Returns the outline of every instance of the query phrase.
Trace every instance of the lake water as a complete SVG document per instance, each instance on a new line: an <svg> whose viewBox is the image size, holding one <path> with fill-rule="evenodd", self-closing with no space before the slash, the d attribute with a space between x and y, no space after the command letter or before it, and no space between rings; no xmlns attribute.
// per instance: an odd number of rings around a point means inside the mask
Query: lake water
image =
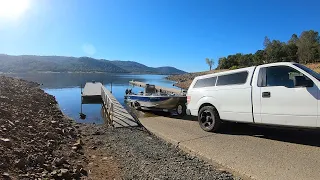
<svg viewBox="0 0 320 180"><path fill-rule="evenodd" d="M81 110L81 86L83 87L86 82L91 82L93 79L97 82L102 82L110 91L112 82L112 92L115 97L124 106L124 100L125 90L130 87L128 82L131 80L139 81L151 84L155 84L160 86L169 87L173 87L173 82L165 79L166 75L142 75L120 74L89 73L29 73L27 74L10 74L10 76L17 77L27 80L36 82L41 84L41 88L46 92L54 96L58 102L61 110L63 111L63 113L72 118L78 122L91 123L95 123L99 124L103 123L103 119L101 116L101 104L86 104L82 105L83 113L87 115L87 119L83 120L79 119L79 114ZM133 92L143 91L143 89L139 87L134 87Z"/></svg>

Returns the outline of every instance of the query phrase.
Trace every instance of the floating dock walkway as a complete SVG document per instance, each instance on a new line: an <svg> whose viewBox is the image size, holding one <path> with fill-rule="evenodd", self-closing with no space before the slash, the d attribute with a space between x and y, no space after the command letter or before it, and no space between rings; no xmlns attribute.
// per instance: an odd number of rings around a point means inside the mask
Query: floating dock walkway
<svg viewBox="0 0 320 180"><path fill-rule="evenodd" d="M118 101L107 88L106 88L99 82L87 82L84 87L82 91L82 103L84 104L101 103L103 107L104 114L106 115L106 118L111 126L116 127L125 127L138 126L138 123Z"/></svg>
<svg viewBox="0 0 320 180"><path fill-rule="evenodd" d="M182 94L183 92L181 88L181 90L173 88L162 87L160 86L155 86L155 87L157 91L166 93L171 94L171 93L178 94ZM137 81L129 81L129 83L135 86L141 87L145 88L146 87L146 83L141 82Z"/></svg>

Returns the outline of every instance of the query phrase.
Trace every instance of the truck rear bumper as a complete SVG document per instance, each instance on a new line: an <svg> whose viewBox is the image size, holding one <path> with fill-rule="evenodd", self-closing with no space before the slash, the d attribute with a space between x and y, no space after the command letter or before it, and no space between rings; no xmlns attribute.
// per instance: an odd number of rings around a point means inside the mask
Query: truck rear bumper
<svg viewBox="0 0 320 180"><path fill-rule="evenodd" d="M186 114L189 115L194 116L198 116L198 113L196 109L186 109Z"/></svg>
<svg viewBox="0 0 320 180"><path fill-rule="evenodd" d="M187 115L191 115L191 113L190 109L186 109L186 113Z"/></svg>

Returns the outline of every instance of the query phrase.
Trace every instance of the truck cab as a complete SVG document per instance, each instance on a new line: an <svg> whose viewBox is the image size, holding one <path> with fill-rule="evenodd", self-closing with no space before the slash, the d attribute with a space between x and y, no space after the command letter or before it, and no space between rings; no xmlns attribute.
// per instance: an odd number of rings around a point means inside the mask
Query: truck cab
<svg viewBox="0 0 320 180"><path fill-rule="evenodd" d="M319 74L300 64L288 62L281 62L245 68L196 77L190 86L187 95L188 102L187 113L197 117L201 128L207 131L217 131L221 125L222 121L231 121L249 123L277 125L301 127L320 127L320 120L318 116L319 109L318 105L319 97Z"/></svg>

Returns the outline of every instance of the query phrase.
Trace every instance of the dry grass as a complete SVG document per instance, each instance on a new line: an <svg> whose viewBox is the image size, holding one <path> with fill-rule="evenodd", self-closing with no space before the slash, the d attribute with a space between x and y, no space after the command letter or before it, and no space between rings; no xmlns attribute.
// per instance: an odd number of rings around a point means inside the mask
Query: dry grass
<svg viewBox="0 0 320 180"><path fill-rule="evenodd" d="M310 63L312 64L307 64L306 66L311 69L318 73L320 73L320 63Z"/></svg>

